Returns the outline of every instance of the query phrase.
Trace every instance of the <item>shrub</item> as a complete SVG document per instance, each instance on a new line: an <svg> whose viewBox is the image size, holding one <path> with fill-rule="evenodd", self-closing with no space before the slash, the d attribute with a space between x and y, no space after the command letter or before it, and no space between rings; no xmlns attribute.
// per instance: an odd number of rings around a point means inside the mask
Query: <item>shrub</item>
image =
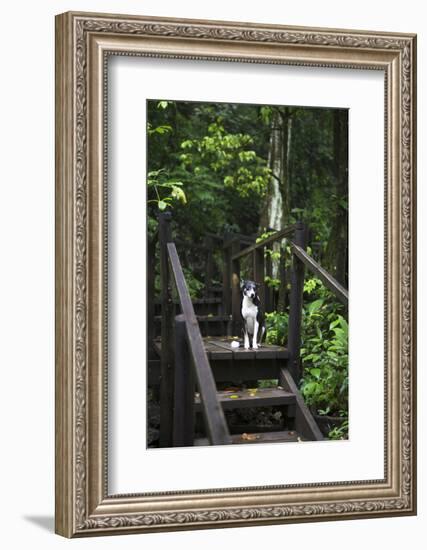
<svg viewBox="0 0 427 550"><path fill-rule="evenodd" d="M337 302L333 294L323 286L320 280L316 278L310 278L305 281L304 290L304 306L302 318L301 351L301 356L303 375L301 382L301 391L307 405L320 412L346 418L348 414L348 323L344 316L344 307ZM267 343L285 345L287 341L289 317L288 313L274 312L266 314ZM342 432L332 433L332 437L341 438Z"/></svg>

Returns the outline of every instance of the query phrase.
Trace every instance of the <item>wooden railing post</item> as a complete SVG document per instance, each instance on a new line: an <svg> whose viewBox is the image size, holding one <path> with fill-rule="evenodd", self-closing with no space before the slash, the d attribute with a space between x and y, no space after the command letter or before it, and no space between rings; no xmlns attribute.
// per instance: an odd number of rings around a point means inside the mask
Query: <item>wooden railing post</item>
<svg viewBox="0 0 427 550"><path fill-rule="evenodd" d="M227 232L224 237L223 250L223 294L222 299L223 315L231 315L231 275L232 271L231 262L231 234Z"/></svg>
<svg viewBox="0 0 427 550"><path fill-rule="evenodd" d="M151 350L153 344L153 340L156 336L155 331L155 259L156 239L147 238L147 282L146 286L147 298L147 326L148 348Z"/></svg>
<svg viewBox="0 0 427 550"><path fill-rule="evenodd" d="M209 440L212 445L230 444L231 440L224 413L217 396L215 380L209 362L191 299L174 242L167 245L171 268L180 302L182 311L182 318L185 322L188 348L201 401L204 418Z"/></svg>
<svg viewBox="0 0 427 550"><path fill-rule="evenodd" d="M169 270L169 265L167 243L172 242L171 227L171 212L164 212L159 215L160 270L161 288L161 367L160 394L160 434L159 441L160 447L168 447L172 446L173 424L173 390L174 386L173 375L174 349L173 351L174 309L172 299L171 282Z"/></svg>
<svg viewBox="0 0 427 550"><path fill-rule="evenodd" d="M272 244L265 247L267 253L265 259L265 276L271 280L273 273L273 266L271 254L272 252ZM274 308L273 297L273 287L269 285L265 285L265 312L268 313L272 312Z"/></svg>
<svg viewBox="0 0 427 550"><path fill-rule="evenodd" d="M280 250L279 267L278 274L280 283L277 301L277 311L283 312L285 310L287 299L287 280L286 257L286 247L281 242Z"/></svg>
<svg viewBox="0 0 427 550"><path fill-rule="evenodd" d="M241 320L240 322L241 316L240 307L241 303L240 280L240 259L235 259L231 261L231 271L232 301L232 334L235 335L240 336ZM240 240L236 238L232 241L231 248L231 257L239 252L240 252Z"/></svg>
<svg viewBox="0 0 427 550"><path fill-rule="evenodd" d="M297 385L301 377L300 355L301 339L301 329L303 298L304 276L304 265L294 253L293 253L291 275L290 306L288 333L289 370ZM295 231L293 241L302 248L305 249L306 245L306 230L303 222L298 222Z"/></svg>
<svg viewBox="0 0 427 550"><path fill-rule="evenodd" d="M188 347L186 326L184 315L181 314L175 317L175 380L174 403L173 447L192 446L194 442L195 410L194 404L195 394L195 380Z"/></svg>
<svg viewBox="0 0 427 550"><path fill-rule="evenodd" d="M211 236L207 236L204 241L207 252L206 262L205 277L205 297L209 297L211 292L213 275L213 240Z"/></svg>
<svg viewBox="0 0 427 550"><path fill-rule="evenodd" d="M253 253L253 267L254 281L261 285L258 289L258 295L261 301L261 305L265 305L265 297L266 293L265 288L265 266L264 251L264 247L256 249Z"/></svg>

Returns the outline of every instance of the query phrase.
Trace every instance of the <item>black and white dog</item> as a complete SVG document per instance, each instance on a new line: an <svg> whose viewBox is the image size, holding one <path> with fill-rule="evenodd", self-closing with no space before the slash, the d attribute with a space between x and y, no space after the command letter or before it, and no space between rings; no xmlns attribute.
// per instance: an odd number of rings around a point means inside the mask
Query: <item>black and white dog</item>
<svg viewBox="0 0 427 550"><path fill-rule="evenodd" d="M241 313L243 324L244 349L249 349L251 344L253 349L258 349L263 339L265 332L264 316L262 311L261 304L257 291L259 284L252 281L241 280L242 299L241 304ZM239 342L233 342L232 347L239 347Z"/></svg>

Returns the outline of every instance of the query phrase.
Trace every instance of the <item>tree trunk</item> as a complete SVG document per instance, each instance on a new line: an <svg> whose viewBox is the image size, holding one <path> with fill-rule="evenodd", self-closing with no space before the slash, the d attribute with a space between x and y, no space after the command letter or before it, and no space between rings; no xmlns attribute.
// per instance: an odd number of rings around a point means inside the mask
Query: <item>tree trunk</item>
<svg viewBox="0 0 427 550"><path fill-rule="evenodd" d="M289 159L290 153L292 121L289 109L285 108L280 110L276 108L272 112L270 143L268 161L268 165L272 173L268 186L260 218L260 230L273 229L280 230L288 223L290 210L289 175Z"/></svg>
<svg viewBox="0 0 427 550"><path fill-rule="evenodd" d="M348 288L348 111L343 109L338 109L334 111L334 157L335 179L336 185L335 192L336 196L335 205L335 211L333 216L331 233L326 250L325 257L325 268L329 270L340 283Z"/></svg>
<svg viewBox="0 0 427 550"><path fill-rule="evenodd" d="M268 165L272 173L268 186L267 193L265 197L260 219L260 231L275 229L280 230L289 224L290 210L289 164L291 147L292 121L290 110L286 108L281 109L275 108L272 115L271 125L270 148L269 152ZM285 266L280 265L280 260L272 260L272 277L280 279L280 283L277 310L283 310L286 302L286 273ZM285 239L282 243L273 243L272 252L280 252L280 247L286 243ZM281 254L281 260L285 256Z"/></svg>

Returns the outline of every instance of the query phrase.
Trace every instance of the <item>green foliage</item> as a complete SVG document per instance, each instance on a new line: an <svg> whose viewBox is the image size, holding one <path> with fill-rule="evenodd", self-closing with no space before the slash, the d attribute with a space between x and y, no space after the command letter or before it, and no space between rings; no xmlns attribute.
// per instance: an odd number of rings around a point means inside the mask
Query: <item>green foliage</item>
<svg viewBox="0 0 427 550"><path fill-rule="evenodd" d="M179 156L183 166L189 171L193 170L196 176L208 171L220 176L225 187L233 188L241 197L247 197L253 194L261 196L265 193L270 173L265 160L259 156L252 148L255 140L248 134L242 133L230 133L225 131L221 116L207 127L207 135L197 139L187 139L181 143L181 148L186 152Z"/></svg>
<svg viewBox="0 0 427 550"><path fill-rule="evenodd" d="M272 277L266 276L265 275L264 282L267 286L276 290L278 290L280 286L280 280Z"/></svg>
<svg viewBox="0 0 427 550"><path fill-rule="evenodd" d="M341 425L342 426L337 426L332 429L328 434L328 438L332 440L347 440L348 438L349 422L347 418L346 421L345 419Z"/></svg>
<svg viewBox="0 0 427 550"><path fill-rule="evenodd" d="M189 268L183 267L183 271L189 292L192 299L196 299L201 297L201 292L204 287L204 283L199 280L193 273Z"/></svg>
<svg viewBox="0 0 427 550"><path fill-rule="evenodd" d="M301 383L301 391L308 406L314 407L319 414L327 414L346 417L348 413L348 324L344 316L344 307L338 303L332 293L324 287L320 280L316 278L307 278L304 285L304 306L302 320L302 338L301 357L303 369L303 377ZM286 345L288 333L288 326L289 318L288 313L274 312L266 314L267 343L282 345ZM342 432L334 431L333 437L340 438L345 431L345 426Z"/></svg>
<svg viewBox="0 0 427 550"><path fill-rule="evenodd" d="M187 201L185 193L182 188L183 184L181 181L167 180L168 175L166 171L162 169L158 170L150 171L147 176L148 197L152 197L154 192L154 198L148 198L147 203L155 203L160 211L163 211L172 207L174 201L179 201L185 205Z"/></svg>
<svg viewBox="0 0 427 550"><path fill-rule="evenodd" d="M287 340L288 328L289 317L288 313L276 312L266 313L265 317L266 331L266 342L270 344L282 345L283 346Z"/></svg>
<svg viewBox="0 0 427 550"><path fill-rule="evenodd" d="M337 303L333 295L326 289L322 285L318 279L309 279L305 284L305 290L315 299L305 304L303 315L301 356L303 368L303 375L301 390L307 404L318 410L326 409L331 415L336 415L343 411L348 411L348 324L343 315L343 307Z"/></svg>

